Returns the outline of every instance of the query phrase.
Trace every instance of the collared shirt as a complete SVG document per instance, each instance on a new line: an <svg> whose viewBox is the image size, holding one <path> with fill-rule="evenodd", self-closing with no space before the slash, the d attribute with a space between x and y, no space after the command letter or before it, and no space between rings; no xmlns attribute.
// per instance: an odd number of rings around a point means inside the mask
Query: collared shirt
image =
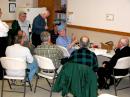
<svg viewBox="0 0 130 97"><path fill-rule="evenodd" d="M70 58L69 59L74 62L81 64L87 65L93 69L95 71L96 71L98 67L98 63L96 55L95 56L94 52L92 52L86 48L81 48L72 52Z"/></svg>
<svg viewBox="0 0 130 97"><path fill-rule="evenodd" d="M63 54L63 53L60 49L60 48L55 45L41 44L43 45L40 45L36 48L34 52L35 52L36 55L38 55L46 57L52 59L53 62L56 68L59 68L60 64L61 66L60 59L62 59L64 57Z"/></svg>
<svg viewBox="0 0 130 97"><path fill-rule="evenodd" d="M27 63L32 63L33 61L33 57L30 52L30 50L26 47L22 46L19 44L15 44L11 46L8 46L6 49L6 53L5 53L7 57L18 58L24 59ZM21 76L25 75L23 72L23 70L6 70L7 75L8 75L12 76L10 75L17 76ZM18 65L17 63L16 65Z"/></svg>
<svg viewBox="0 0 130 97"><path fill-rule="evenodd" d="M26 47L22 46L19 44L16 44L9 46L6 48L6 52L5 53L7 57L10 57L19 58L23 59L29 63L32 63L33 61L33 57L30 52L30 50Z"/></svg>
<svg viewBox="0 0 130 97"><path fill-rule="evenodd" d="M8 35L9 27L4 21L3 23L0 19L0 37L7 37Z"/></svg>
<svg viewBox="0 0 130 97"><path fill-rule="evenodd" d="M58 38L56 40L56 44L64 47L68 49L69 54L70 53L75 50L74 49L73 47L70 49L67 48L69 44L71 44L71 40L72 41L70 37L68 36L64 37L58 36Z"/></svg>

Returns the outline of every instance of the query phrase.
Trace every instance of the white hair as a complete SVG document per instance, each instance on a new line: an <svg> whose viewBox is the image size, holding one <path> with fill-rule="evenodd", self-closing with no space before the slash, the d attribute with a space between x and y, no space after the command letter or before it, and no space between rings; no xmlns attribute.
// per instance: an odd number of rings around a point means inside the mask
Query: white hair
<svg viewBox="0 0 130 97"><path fill-rule="evenodd" d="M49 11L46 9L42 11L41 14L47 14Z"/></svg>
<svg viewBox="0 0 130 97"><path fill-rule="evenodd" d="M120 39L121 44L124 46L128 46L129 44L129 39L126 37L124 37Z"/></svg>

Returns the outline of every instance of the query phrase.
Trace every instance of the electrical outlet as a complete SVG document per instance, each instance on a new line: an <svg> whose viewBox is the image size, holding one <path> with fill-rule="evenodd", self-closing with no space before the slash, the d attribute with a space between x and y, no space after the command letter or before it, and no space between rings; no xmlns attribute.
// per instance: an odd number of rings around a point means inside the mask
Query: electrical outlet
<svg viewBox="0 0 130 97"><path fill-rule="evenodd" d="M114 21L114 15L112 14L106 14L106 20L109 21Z"/></svg>

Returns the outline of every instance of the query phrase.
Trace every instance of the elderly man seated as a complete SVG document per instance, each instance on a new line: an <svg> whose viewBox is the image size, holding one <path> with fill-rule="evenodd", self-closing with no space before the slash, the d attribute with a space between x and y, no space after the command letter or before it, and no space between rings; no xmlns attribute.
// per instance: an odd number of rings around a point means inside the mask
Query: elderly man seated
<svg viewBox="0 0 130 97"><path fill-rule="evenodd" d="M73 97L97 97L97 77L95 72L96 72L98 68L98 64L96 55L87 48L89 44L89 38L86 36L82 36L80 40L80 48L72 52L70 57L68 61L63 66L59 74L53 87L53 91L55 92L59 92L62 91L62 96L65 97L69 92L73 94Z"/></svg>
<svg viewBox="0 0 130 97"><path fill-rule="evenodd" d="M63 54L63 53L60 48L56 45L50 43L50 33L46 31L45 31L41 33L41 39L42 41L41 45L37 46L34 51L36 55L44 56L45 57L49 58L53 61L53 65L54 64L56 68L59 68L61 64L60 61L60 59L64 57Z"/></svg>
<svg viewBox="0 0 130 97"><path fill-rule="evenodd" d="M99 87L100 89L105 88L109 88L109 85L113 84L113 79L112 81L111 75L113 71L113 68L116 64L119 58L127 57L130 56L130 53L129 40L127 37L122 37L119 41L117 45L115 51L115 55L109 60L111 61L104 61L102 67L99 68L97 73L99 77L98 79L99 85ZM126 75L128 73L128 69L114 69L114 75ZM110 83L106 83L108 82L105 80L110 79Z"/></svg>
<svg viewBox="0 0 130 97"><path fill-rule="evenodd" d="M67 37L66 33L65 26L61 24L62 25L57 26L58 28L58 33L59 35L57 39L56 40L56 44L59 45L60 45L68 49L69 53L70 53L74 50L73 47L75 44L76 42L77 44L77 38L73 35L71 39L68 35Z"/></svg>
<svg viewBox="0 0 130 97"><path fill-rule="evenodd" d="M33 77L37 71L38 69L37 63L36 62L31 54L29 49L28 48L21 45L21 44L23 41L22 36L19 36L15 37L15 44L7 47L6 50L5 54L6 54L7 57L19 58L23 59L28 63L27 67L29 70L29 75L28 73L29 79L29 81L32 81ZM15 71L7 70L6 74L7 73L9 75L13 75L17 76L17 73L19 77L21 74L21 76L24 74L20 73L23 71ZM16 65L18 65L17 63Z"/></svg>

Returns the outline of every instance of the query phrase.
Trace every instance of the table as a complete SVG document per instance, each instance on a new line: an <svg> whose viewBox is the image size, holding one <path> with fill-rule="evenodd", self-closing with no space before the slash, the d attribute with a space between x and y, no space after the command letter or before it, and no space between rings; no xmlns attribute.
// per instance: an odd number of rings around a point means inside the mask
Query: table
<svg viewBox="0 0 130 97"><path fill-rule="evenodd" d="M113 58L112 57L115 53L112 49L112 51L108 53L107 50L103 49L95 48L89 48L89 50L93 52L98 56L99 55L104 56L109 58Z"/></svg>
<svg viewBox="0 0 130 97"><path fill-rule="evenodd" d="M101 64L105 61L109 61L110 59L111 58L112 58L115 53L113 49L112 51L108 53L107 50L103 49L95 48L90 48L88 49L96 54L99 66L99 67L103 65Z"/></svg>

